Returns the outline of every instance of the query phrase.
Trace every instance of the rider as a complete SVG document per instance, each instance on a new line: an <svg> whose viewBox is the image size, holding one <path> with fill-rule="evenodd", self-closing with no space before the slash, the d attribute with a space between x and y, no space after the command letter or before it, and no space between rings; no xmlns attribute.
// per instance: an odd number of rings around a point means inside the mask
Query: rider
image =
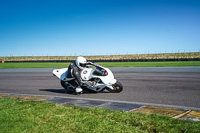
<svg viewBox="0 0 200 133"><path fill-rule="evenodd" d="M82 88L79 86L87 86L89 85L94 86L95 84L95 82L93 81L83 81L80 74L83 69L89 67L87 66L92 64L91 62L87 62L87 61L84 57L78 56L80 57L77 57L76 61L75 61L69 65L68 70L67 78L72 78L73 76L76 80L76 82L71 83L73 84L73 88L75 89L74 91L78 93L81 93L82 92Z"/></svg>

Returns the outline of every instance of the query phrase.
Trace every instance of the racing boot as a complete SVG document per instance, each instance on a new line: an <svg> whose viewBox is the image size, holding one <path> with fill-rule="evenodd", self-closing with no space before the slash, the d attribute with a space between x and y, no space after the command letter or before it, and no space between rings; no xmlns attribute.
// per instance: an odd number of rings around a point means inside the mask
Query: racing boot
<svg viewBox="0 0 200 133"><path fill-rule="evenodd" d="M83 89L79 86L75 89L75 93L79 95L83 93Z"/></svg>

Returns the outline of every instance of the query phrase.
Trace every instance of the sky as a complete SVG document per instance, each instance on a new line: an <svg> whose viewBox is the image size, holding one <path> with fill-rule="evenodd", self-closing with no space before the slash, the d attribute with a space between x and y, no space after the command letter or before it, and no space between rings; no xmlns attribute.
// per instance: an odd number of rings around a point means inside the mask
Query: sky
<svg viewBox="0 0 200 133"><path fill-rule="evenodd" d="M200 52L200 0L0 0L0 56L64 56L95 55L136 54L165 53L188 52Z"/></svg>

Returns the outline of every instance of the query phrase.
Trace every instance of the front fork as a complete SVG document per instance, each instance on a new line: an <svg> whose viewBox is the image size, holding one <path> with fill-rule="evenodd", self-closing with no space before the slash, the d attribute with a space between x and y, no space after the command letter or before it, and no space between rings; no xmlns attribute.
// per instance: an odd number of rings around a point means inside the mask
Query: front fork
<svg viewBox="0 0 200 133"><path fill-rule="evenodd" d="M113 86L117 81L118 80L114 79L110 82L111 83L106 86L107 87L112 90L114 90Z"/></svg>

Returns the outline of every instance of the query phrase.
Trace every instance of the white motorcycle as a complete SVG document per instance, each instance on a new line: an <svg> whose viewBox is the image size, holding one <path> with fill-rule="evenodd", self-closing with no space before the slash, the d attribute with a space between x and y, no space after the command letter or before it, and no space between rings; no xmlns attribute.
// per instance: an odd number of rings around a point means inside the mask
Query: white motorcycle
<svg viewBox="0 0 200 133"><path fill-rule="evenodd" d="M111 70L94 63L92 63L92 66L96 66L92 68L84 68L81 72L81 74L80 74L83 81L94 81L95 83L94 85L82 86L81 87L84 91L84 89L88 89L95 92L101 92L105 90L105 89L109 91L109 92L118 93L122 91L123 89L123 87L121 83L115 79L113 74ZM70 92L72 92L74 91L73 86L75 79L74 77L70 78L67 78L68 68L64 68L60 69L54 69L53 71L53 75L57 77L61 80L61 84L63 88L64 88Z"/></svg>

